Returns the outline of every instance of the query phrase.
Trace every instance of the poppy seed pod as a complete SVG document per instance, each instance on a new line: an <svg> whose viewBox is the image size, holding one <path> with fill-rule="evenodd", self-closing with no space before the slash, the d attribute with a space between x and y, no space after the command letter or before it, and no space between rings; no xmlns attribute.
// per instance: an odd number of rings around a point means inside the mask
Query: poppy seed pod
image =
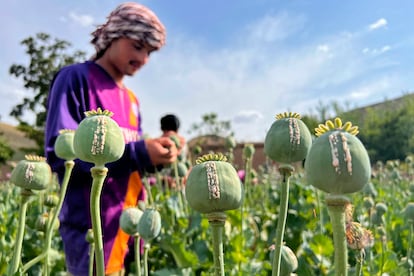
<svg viewBox="0 0 414 276"><path fill-rule="evenodd" d="M305 124L300 120L300 116L298 113L287 112L276 115L276 121L271 126L266 135L264 145L264 152L269 158L277 162L284 163L290 163L304 160L312 144L312 138L309 130Z"/></svg>
<svg viewBox="0 0 414 276"><path fill-rule="evenodd" d="M197 155L201 154L202 150L202 147L199 145L195 145L197 146L194 146L193 150L193 154L196 155Z"/></svg>
<svg viewBox="0 0 414 276"><path fill-rule="evenodd" d="M291 275L298 267L298 260L294 252L287 246L283 245L282 248L281 260L281 264L280 271L281 275Z"/></svg>
<svg viewBox="0 0 414 276"><path fill-rule="evenodd" d="M91 244L94 243L93 231L92 229L88 229L88 230L85 236L85 240L89 243Z"/></svg>
<svg viewBox="0 0 414 276"><path fill-rule="evenodd" d="M171 135L168 137L172 140L170 141L173 141L177 149L181 148L182 145L181 144L179 137L176 135Z"/></svg>
<svg viewBox="0 0 414 276"><path fill-rule="evenodd" d="M96 110L85 112L86 117L81 122L75 132L74 141L74 150L77 157L84 161L92 163L99 167L103 167L107 163L115 161L121 158L125 148L125 144L122 132L119 126L114 120L110 118L113 114L113 113L107 110L103 111L99 108Z"/></svg>
<svg viewBox="0 0 414 276"><path fill-rule="evenodd" d="M248 158L252 158L255 152L255 148L253 144L249 143L247 145L246 143L243 149L243 158L248 159Z"/></svg>
<svg viewBox="0 0 414 276"><path fill-rule="evenodd" d="M158 236L161 230L161 217L159 211L154 208L146 208L143 213L138 223L137 227L139 235L145 240L148 241Z"/></svg>
<svg viewBox="0 0 414 276"><path fill-rule="evenodd" d="M230 163L226 162L226 157L222 153L218 154L208 154L201 157L196 160L196 165L192 167L187 179L185 190L185 192L188 203L192 208L201 213L205 213L220 212L239 208L241 206L242 198L242 185L236 170Z"/></svg>
<svg viewBox="0 0 414 276"><path fill-rule="evenodd" d="M44 198L44 202L43 202L45 206L50 207L52 208L57 206L59 202L59 197L57 195L53 194L49 194Z"/></svg>
<svg viewBox="0 0 414 276"><path fill-rule="evenodd" d="M42 214L44 215L40 215L36 220L35 225L35 229L41 232L46 232L47 228L48 221L49 219L48 214Z"/></svg>
<svg viewBox="0 0 414 276"><path fill-rule="evenodd" d="M34 190L42 190L46 189L51 182L52 178L52 172L50 167L48 163L46 163L46 158L34 155L26 155L24 160L19 161L19 162L13 170L11 174L10 181L17 186L25 189Z"/></svg>
<svg viewBox="0 0 414 276"><path fill-rule="evenodd" d="M371 167L368 154L364 146L356 136L358 132L358 128L349 122L343 125L340 119L336 118L334 123L328 119L325 125L321 124L316 130L317 137L314 142L306 158L305 169L308 183L321 190L334 195L338 195L352 193L362 190L369 181L371 173Z"/></svg>
<svg viewBox="0 0 414 276"><path fill-rule="evenodd" d="M225 137L225 147L228 149L234 149L237 145L237 143L233 135L232 135Z"/></svg>
<svg viewBox="0 0 414 276"><path fill-rule="evenodd" d="M287 246L282 244L281 251L280 275L287 276L287 275L291 275L298 267L298 260L295 254L290 247ZM272 260L273 260L275 252L274 247L276 246L272 245L269 249L271 250L269 256L271 261Z"/></svg>
<svg viewBox="0 0 414 276"><path fill-rule="evenodd" d="M369 209L373 208L375 204L374 200L370 197L364 197L363 200L363 206L367 209Z"/></svg>
<svg viewBox="0 0 414 276"><path fill-rule="evenodd" d="M76 157L73 144L75 132L74 130L64 129L63 129L59 131L59 134L55 142L54 147L55 152L56 156L64 160L74 160Z"/></svg>
<svg viewBox="0 0 414 276"><path fill-rule="evenodd" d="M387 212L387 208L388 209L386 204L382 202L380 202L376 204L375 207L376 211L382 216L383 215Z"/></svg>
<svg viewBox="0 0 414 276"><path fill-rule="evenodd" d="M120 226L123 231L129 235L133 236L138 234L138 224L140 220L143 213L141 210L136 207L130 207L123 210L120 217Z"/></svg>
<svg viewBox="0 0 414 276"><path fill-rule="evenodd" d="M185 177L187 174L188 173L188 169L185 163L183 162L177 162L177 168L178 176L181 177Z"/></svg>

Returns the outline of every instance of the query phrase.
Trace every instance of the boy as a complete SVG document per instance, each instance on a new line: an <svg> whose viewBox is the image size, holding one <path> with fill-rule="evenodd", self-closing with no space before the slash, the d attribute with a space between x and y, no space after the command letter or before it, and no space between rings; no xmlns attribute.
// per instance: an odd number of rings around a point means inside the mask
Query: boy
<svg viewBox="0 0 414 276"><path fill-rule="evenodd" d="M124 154L120 160L106 165L109 170L101 195L101 213L104 247L105 275L124 275L124 258L127 252L129 236L119 228L119 218L124 208L136 205L138 199L142 194L143 185L141 179L146 170L151 170L154 166L173 163L177 157L177 150L173 142L166 137L142 140L141 121L138 98L123 84L124 76L132 76L147 63L150 53L160 49L165 43L165 28L154 13L147 8L137 3L123 3L110 13L106 23L98 27L92 34L93 38L90 42L96 47L96 55L89 61L64 67L55 76L52 82L48 99L45 145L46 158L61 182L64 174L64 160L57 158L54 152L54 143L61 129L75 129L85 116L83 112L99 108L113 112L112 118L117 122L123 131L126 145ZM67 268L69 275L81 276L88 275L89 258L88 253L89 244L85 240L86 233L91 226L89 210L89 201L91 182L90 169L93 164L76 160L60 215L60 232L63 242Z"/></svg>

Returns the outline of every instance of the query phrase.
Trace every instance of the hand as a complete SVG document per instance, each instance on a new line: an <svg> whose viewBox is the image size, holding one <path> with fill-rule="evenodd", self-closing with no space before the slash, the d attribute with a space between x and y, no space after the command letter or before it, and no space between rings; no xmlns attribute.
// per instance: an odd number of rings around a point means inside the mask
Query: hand
<svg viewBox="0 0 414 276"><path fill-rule="evenodd" d="M154 139L146 139L145 142L146 148L150 158L153 165L163 165L173 163L177 158L178 152L174 142L170 138L166 137L161 137Z"/></svg>

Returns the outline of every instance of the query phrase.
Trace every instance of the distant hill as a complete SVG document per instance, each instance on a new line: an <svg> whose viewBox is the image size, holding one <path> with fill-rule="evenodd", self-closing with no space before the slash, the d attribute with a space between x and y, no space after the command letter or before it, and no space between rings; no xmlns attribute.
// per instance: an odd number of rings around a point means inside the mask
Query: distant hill
<svg viewBox="0 0 414 276"><path fill-rule="evenodd" d="M382 102L366 106L354 109L344 112L344 115L352 115L352 117L358 118L358 121L363 122L366 114L368 110L370 110L376 112L380 112L391 111L400 109L403 105L409 101L414 101L414 93L407 93L400 97L389 100L386 100Z"/></svg>
<svg viewBox="0 0 414 276"><path fill-rule="evenodd" d="M15 152L14 157L13 155L12 161L16 161L20 160L24 158L24 153L19 149L24 148L34 147L36 146L35 142L25 137L25 134L17 129L16 127L9 124L4 123L0 122L0 133L6 140L8 144Z"/></svg>

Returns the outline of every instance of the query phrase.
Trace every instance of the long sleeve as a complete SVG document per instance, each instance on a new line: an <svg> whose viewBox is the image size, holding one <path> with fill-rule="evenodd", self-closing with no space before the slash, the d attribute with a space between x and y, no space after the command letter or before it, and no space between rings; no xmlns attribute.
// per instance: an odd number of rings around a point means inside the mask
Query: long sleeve
<svg viewBox="0 0 414 276"><path fill-rule="evenodd" d="M48 112L45 137L45 150L47 159L54 171L61 172L64 168L64 161L57 157L54 152L54 143L61 129L70 129L75 130L85 116L83 112L99 107L104 108L106 98L97 96L93 93L96 86L93 82L88 79L88 71L70 67L61 70L54 78L51 85L47 106ZM139 113L137 116L137 128L134 132L136 137L126 139L125 151L123 157L117 162L120 164L107 164L108 168L114 167L128 168L128 170L138 170L141 175L147 170L151 171L152 167L150 159L146 150L144 141L138 139L142 132ZM93 164L77 161L77 166L85 172L88 172ZM130 129L126 129L124 124L123 129L124 135L129 137ZM82 66L82 69L89 67Z"/></svg>

